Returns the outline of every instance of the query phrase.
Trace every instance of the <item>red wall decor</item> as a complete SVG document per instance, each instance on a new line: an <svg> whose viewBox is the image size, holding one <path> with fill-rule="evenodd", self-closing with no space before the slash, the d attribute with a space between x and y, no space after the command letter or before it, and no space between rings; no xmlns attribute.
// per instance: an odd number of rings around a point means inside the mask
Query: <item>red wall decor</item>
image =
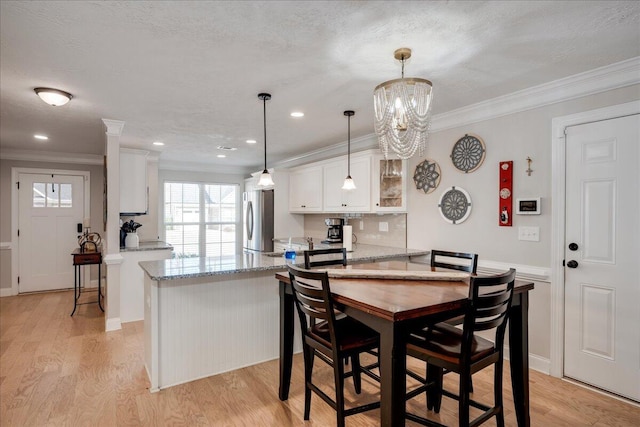
<svg viewBox="0 0 640 427"><path fill-rule="evenodd" d="M513 161L504 161L499 163L499 222L498 220L499 226L512 226L512 218L513 210L512 206L513 186Z"/></svg>

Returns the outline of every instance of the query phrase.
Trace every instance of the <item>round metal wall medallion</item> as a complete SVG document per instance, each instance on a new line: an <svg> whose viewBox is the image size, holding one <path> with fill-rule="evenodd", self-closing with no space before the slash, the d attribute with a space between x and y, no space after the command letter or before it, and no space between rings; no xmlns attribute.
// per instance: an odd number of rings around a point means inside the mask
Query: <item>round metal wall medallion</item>
<svg viewBox="0 0 640 427"><path fill-rule="evenodd" d="M463 188L453 186L444 191L440 198L438 206L441 214L445 221L454 224L458 224L465 221L471 213L471 199L468 193Z"/></svg>
<svg viewBox="0 0 640 427"><path fill-rule="evenodd" d="M413 179L418 190L423 190L426 195L434 191L439 185L441 177L441 171L439 166L435 160L427 159L417 165L415 171Z"/></svg>
<svg viewBox="0 0 640 427"><path fill-rule="evenodd" d="M486 154L486 148L484 142L478 137L466 134L455 143L450 156L455 167L461 171L467 173L475 171L483 162Z"/></svg>

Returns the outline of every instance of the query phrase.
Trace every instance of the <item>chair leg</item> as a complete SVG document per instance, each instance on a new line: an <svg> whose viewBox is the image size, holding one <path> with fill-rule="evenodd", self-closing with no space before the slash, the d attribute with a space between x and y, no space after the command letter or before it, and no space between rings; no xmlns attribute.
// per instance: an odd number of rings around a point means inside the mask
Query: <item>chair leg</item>
<svg viewBox="0 0 640 427"><path fill-rule="evenodd" d="M427 363L426 371L427 391L426 402L427 400L427 410L432 410L439 414L441 406L443 382L443 369L441 368Z"/></svg>
<svg viewBox="0 0 640 427"><path fill-rule="evenodd" d="M469 411L470 413L469 402L470 399L469 394L469 387L470 379L471 375L464 369L460 372L459 383L459 427L465 427L469 426Z"/></svg>
<svg viewBox="0 0 640 427"><path fill-rule="evenodd" d="M343 364L339 361L334 361L334 377L335 385L336 401L336 405L337 427L345 427L344 400L344 368Z"/></svg>
<svg viewBox="0 0 640 427"><path fill-rule="evenodd" d="M502 383L503 379L503 363L502 359L495 364L494 369L494 406L499 407L498 411L496 415L496 423L497 427L504 427L503 395Z"/></svg>
<svg viewBox="0 0 640 427"><path fill-rule="evenodd" d="M354 387L356 394L361 394L361 367L360 363L359 354L354 354L356 355L351 356L352 366L352 370Z"/></svg>
<svg viewBox="0 0 640 427"><path fill-rule="evenodd" d="M305 398L304 419L309 420L310 415L311 393L312 395L311 389L309 386L312 380L312 373L314 361L314 350L308 346L304 346L303 351L305 370Z"/></svg>

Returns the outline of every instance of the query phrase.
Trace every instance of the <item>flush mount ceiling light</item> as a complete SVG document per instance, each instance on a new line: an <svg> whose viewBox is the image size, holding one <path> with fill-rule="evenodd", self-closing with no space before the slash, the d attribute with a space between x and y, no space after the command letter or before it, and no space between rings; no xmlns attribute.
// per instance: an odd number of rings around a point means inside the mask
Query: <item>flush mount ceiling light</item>
<svg viewBox="0 0 640 427"><path fill-rule="evenodd" d="M38 87L34 89L35 93L45 102L50 105L55 106L59 106L63 105L67 103L71 100L73 96L69 93L61 90L49 88Z"/></svg>
<svg viewBox="0 0 640 427"><path fill-rule="evenodd" d="M355 184L350 174L350 122L351 118L355 113L354 111L348 110L343 112L343 114L348 117L348 173L346 178L342 187L343 190L352 190L356 189Z"/></svg>
<svg viewBox="0 0 640 427"><path fill-rule="evenodd" d="M271 95L267 93L259 93L257 97L263 101L263 106L264 140L264 169L259 179L258 186L265 187L274 185L272 178L267 168L267 150L266 127L266 101L271 99Z"/></svg>
<svg viewBox="0 0 640 427"><path fill-rule="evenodd" d="M399 48L394 53L394 57L402 63L402 74L400 79L389 80L378 85L374 91L375 131L378 136L381 149L386 159L390 149L401 159L407 159L411 157L418 151L421 156L425 147L431 120L431 111L433 95L432 84L429 80L418 78L404 78L404 62L411 57L411 48Z"/></svg>

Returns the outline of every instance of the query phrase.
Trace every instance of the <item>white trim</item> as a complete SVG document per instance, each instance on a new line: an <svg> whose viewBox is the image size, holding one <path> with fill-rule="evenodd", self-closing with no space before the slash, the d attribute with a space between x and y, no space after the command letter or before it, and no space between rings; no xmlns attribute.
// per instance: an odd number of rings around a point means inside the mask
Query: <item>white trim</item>
<svg viewBox="0 0 640 427"><path fill-rule="evenodd" d="M122 324L121 326L120 318L112 318L106 320L105 330L106 332L118 330L122 329Z"/></svg>
<svg viewBox="0 0 640 427"><path fill-rule="evenodd" d="M11 288L0 288L0 298L14 296L13 289Z"/></svg>
<svg viewBox="0 0 640 427"><path fill-rule="evenodd" d="M12 248L12 242L0 242L0 250L11 250Z"/></svg>
<svg viewBox="0 0 640 427"><path fill-rule="evenodd" d="M251 173L255 169L254 167L240 166L216 165L205 163L178 161L174 161L161 159L158 163L159 170L184 171L223 174L235 174L243 177Z"/></svg>
<svg viewBox="0 0 640 427"><path fill-rule="evenodd" d="M570 115L552 118L552 132L551 136L552 152L552 201L552 212L551 249L552 255L551 278L551 299L550 303L551 315L550 358L551 358L550 373L553 377L563 377L564 343L564 268L561 263L564 258L565 232L565 170L566 166L565 153L566 144L564 131L567 126L577 125L595 121L615 118L635 114L640 114L640 100L627 103L593 110Z"/></svg>
<svg viewBox="0 0 640 427"><path fill-rule="evenodd" d="M105 133L111 136L121 136L125 123L124 121L105 119L103 117L102 121L104 125Z"/></svg>
<svg viewBox="0 0 640 427"><path fill-rule="evenodd" d="M437 115L432 118L431 132L435 132L483 121L581 97L640 83L640 56L630 59L529 88Z"/></svg>
<svg viewBox="0 0 640 427"><path fill-rule="evenodd" d="M75 153L54 152L25 150L9 149L0 150L0 159L5 160L11 160L28 161L54 163L74 164L95 165L103 165L104 163L103 155L99 155Z"/></svg>
<svg viewBox="0 0 640 427"><path fill-rule="evenodd" d="M549 375L550 360L535 354L529 353L529 368L545 374ZM504 347L504 359L509 360L510 351L510 347L506 344Z"/></svg>
<svg viewBox="0 0 640 427"><path fill-rule="evenodd" d="M493 261L487 260L480 260L478 263L478 271L484 273L488 273L492 274L505 272L512 268L516 268L516 278L524 280L532 280L542 282L550 282L550 271L548 267L542 267Z"/></svg>
<svg viewBox="0 0 640 427"><path fill-rule="evenodd" d="M12 291L14 295L18 295L19 291L17 278L19 274L19 243L17 235L18 229L19 210L18 201L18 190L16 185L19 174L23 173L28 174L36 174L82 176L84 189L84 199L83 218L90 218L90 171L68 170L11 167L11 234L12 238L11 245L12 249L11 254L11 273Z"/></svg>
<svg viewBox="0 0 640 427"><path fill-rule="evenodd" d="M107 265L118 265L122 263L124 259L120 253L109 253L103 257L103 262Z"/></svg>

